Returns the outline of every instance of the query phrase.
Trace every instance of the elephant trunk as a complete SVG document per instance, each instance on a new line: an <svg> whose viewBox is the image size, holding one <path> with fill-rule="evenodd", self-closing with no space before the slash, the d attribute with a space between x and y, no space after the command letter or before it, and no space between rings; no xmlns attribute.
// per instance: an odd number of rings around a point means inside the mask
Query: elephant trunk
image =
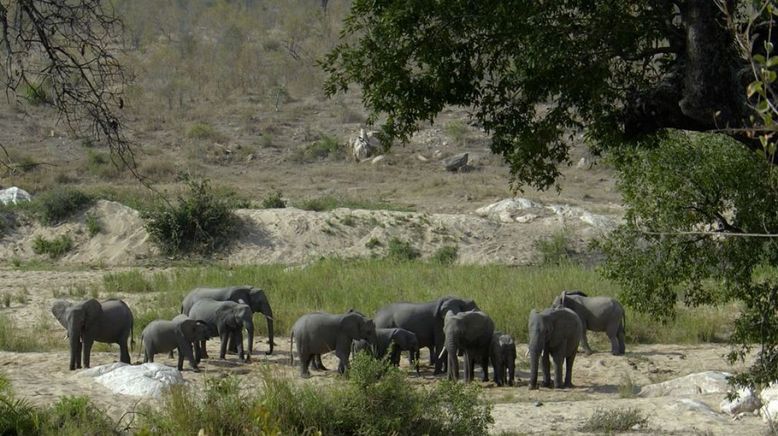
<svg viewBox="0 0 778 436"><path fill-rule="evenodd" d="M266 316L268 333L268 338L269 350L265 353L268 355L272 354L274 349L274 323L272 310L270 306L271 305L267 305L266 310L262 312Z"/></svg>
<svg viewBox="0 0 778 436"><path fill-rule="evenodd" d="M81 362L81 338L80 332L75 329L71 328L69 331L70 353L70 364L69 369L74 370L81 366L80 364Z"/></svg>
<svg viewBox="0 0 778 436"><path fill-rule="evenodd" d="M447 338L446 341L445 351L447 352L448 356L448 378L451 380L457 380L459 377L459 372L457 351L457 347L453 338ZM442 357L443 353L442 352L440 357ZM467 371L467 368L464 369Z"/></svg>

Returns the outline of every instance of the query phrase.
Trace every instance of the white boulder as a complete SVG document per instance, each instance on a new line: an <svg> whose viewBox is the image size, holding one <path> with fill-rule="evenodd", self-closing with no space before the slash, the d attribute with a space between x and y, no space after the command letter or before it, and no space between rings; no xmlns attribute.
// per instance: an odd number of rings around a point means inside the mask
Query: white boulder
<svg viewBox="0 0 778 436"><path fill-rule="evenodd" d="M778 383L772 383L760 392L760 398L762 405L760 413L765 422L772 421L778 421Z"/></svg>
<svg viewBox="0 0 778 436"><path fill-rule="evenodd" d="M27 192L17 187L11 187L4 189L0 190L0 201L3 205L12 204L16 204L20 201L31 201L31 195Z"/></svg>
<svg viewBox="0 0 778 436"><path fill-rule="evenodd" d="M141 365L131 365L119 362L114 364L104 365L81 371L79 375L87 377L92 377L99 383L116 393L132 396L147 397L159 397L169 386L185 383L182 375L177 369L157 363L145 363Z"/></svg>
<svg viewBox="0 0 778 436"><path fill-rule="evenodd" d="M725 398L720 404L720 410L722 413L726 413L732 416L736 416L745 413L749 413L760 408L761 406L761 402L758 396L749 388L739 388L736 393L737 397L731 401Z"/></svg>
<svg viewBox="0 0 778 436"><path fill-rule="evenodd" d="M726 393L729 389L728 379L732 375L726 372L709 371L705 372L697 373L659 383L644 386L638 394L641 397L685 396L701 395L715 393Z"/></svg>

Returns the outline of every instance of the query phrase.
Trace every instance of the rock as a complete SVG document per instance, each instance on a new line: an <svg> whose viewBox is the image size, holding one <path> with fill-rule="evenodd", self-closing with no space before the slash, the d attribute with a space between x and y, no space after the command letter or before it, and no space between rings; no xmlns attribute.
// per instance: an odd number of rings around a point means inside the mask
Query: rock
<svg viewBox="0 0 778 436"><path fill-rule="evenodd" d="M467 165L469 155L466 151L465 153L458 154L444 160L444 166L446 170L451 172L455 172Z"/></svg>
<svg viewBox="0 0 778 436"><path fill-rule="evenodd" d="M714 417L718 418L720 416L703 402L698 400L686 398L683 398L667 406L670 408L678 410L701 413L710 417Z"/></svg>
<svg viewBox="0 0 778 436"><path fill-rule="evenodd" d="M731 373L713 371L697 373L655 384L644 386L638 395L642 397L683 396L688 396L715 393L726 393L729 389L729 385L727 379L731 377Z"/></svg>
<svg viewBox="0 0 778 436"><path fill-rule="evenodd" d="M722 413L726 413L730 415L735 416L745 413L750 413L761 408L761 402L758 396L749 388L742 388L737 390L737 398L731 401L725 398L720 404L720 410Z"/></svg>
<svg viewBox="0 0 778 436"><path fill-rule="evenodd" d="M587 168L589 165L588 160L584 157L582 157L579 161L576 166L577 168L582 169Z"/></svg>
<svg viewBox="0 0 778 436"><path fill-rule="evenodd" d="M423 162L427 162L428 160L428 158L420 154L417 154L416 156L419 161Z"/></svg>
<svg viewBox="0 0 778 436"><path fill-rule="evenodd" d="M12 204L16 204L20 201L31 201L31 195L27 192L17 187L11 187L9 188L0 190L0 201L3 205Z"/></svg>
<svg viewBox="0 0 778 436"><path fill-rule="evenodd" d="M538 216L534 214L527 214L525 215L516 217L514 222L521 223L528 223L534 221Z"/></svg>
<svg viewBox="0 0 778 436"><path fill-rule="evenodd" d="M759 395L762 405L760 409L760 413L764 422L773 421L778 421L778 383L774 382L762 390Z"/></svg>
<svg viewBox="0 0 778 436"><path fill-rule="evenodd" d="M386 159L384 158L387 156L383 155L378 155L380 156L377 156L371 160L371 164L375 165L376 164L381 162Z"/></svg>
<svg viewBox="0 0 778 436"><path fill-rule="evenodd" d="M140 365L131 365L121 362L108 365L103 365L81 371L79 376L92 377L99 383L116 393L132 396L151 397L158 397L170 386L184 383L183 377L177 369L157 363L147 363Z"/></svg>
<svg viewBox="0 0 778 436"><path fill-rule="evenodd" d="M373 156L380 150L380 142L377 137L375 137L376 132L372 131L368 132L361 128L359 134L349 142L352 149L352 154L355 160L358 162Z"/></svg>

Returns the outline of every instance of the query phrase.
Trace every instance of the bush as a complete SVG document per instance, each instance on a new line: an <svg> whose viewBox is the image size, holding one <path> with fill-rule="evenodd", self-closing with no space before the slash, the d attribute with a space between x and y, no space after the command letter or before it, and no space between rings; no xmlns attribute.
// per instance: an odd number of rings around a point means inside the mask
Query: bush
<svg viewBox="0 0 778 436"><path fill-rule="evenodd" d="M186 387L176 386L164 397L164 406L157 411L147 406L142 415L141 434L197 434L202 428L206 434L274 434L409 435L421 434L436 435L485 435L491 419L491 406L483 403L478 399L479 387L444 381L431 390L414 388L400 370L364 355L357 355L354 360L346 382L324 387L301 385L270 373L268 367L262 370L263 388L260 393L253 395L240 390L238 380L234 378L208 379L203 394L198 394Z"/></svg>
<svg viewBox="0 0 778 436"><path fill-rule="evenodd" d="M54 259L62 256L68 252L73 248L73 241L69 235L61 235L53 239L47 239L39 235L34 238L32 245L32 249L35 254L48 254L50 258Z"/></svg>
<svg viewBox="0 0 778 436"><path fill-rule="evenodd" d="M201 140L211 140L218 141L223 139L222 135L217 132L216 129L209 124L205 123L194 123L190 128L187 134L189 138Z"/></svg>
<svg viewBox="0 0 778 436"><path fill-rule="evenodd" d="M552 234L550 237L536 240L534 244L535 249L539 252L541 264L546 265L556 265L570 261L574 251L570 245L570 237L567 229L562 229Z"/></svg>
<svg viewBox="0 0 778 436"><path fill-rule="evenodd" d="M365 247L369 249L373 249L379 247L383 245L380 240L374 237L370 237L372 238L365 243Z"/></svg>
<svg viewBox="0 0 778 436"><path fill-rule="evenodd" d="M286 204L282 197L282 193L280 191L276 191L271 193L266 197L262 201L261 205L263 209L270 209L285 208Z"/></svg>
<svg viewBox="0 0 778 436"><path fill-rule="evenodd" d="M457 260L458 256L458 246L444 246L435 251L432 256L431 259L436 262L444 265L448 265L452 264Z"/></svg>
<svg viewBox="0 0 778 436"><path fill-rule="evenodd" d="M387 257L390 259L400 261L407 261L414 260L420 257L420 252L409 243L411 242L403 241L395 237L389 240L388 243Z"/></svg>
<svg viewBox="0 0 778 436"><path fill-rule="evenodd" d="M234 234L237 223L237 219L232 212L232 208L226 200L216 195L210 187L207 180L198 181L188 180L189 195L179 197L176 205L164 204L144 214L146 221L146 228L153 240L157 243L164 253L174 255L192 253L205 254L226 244Z"/></svg>
<svg viewBox="0 0 778 436"><path fill-rule="evenodd" d="M135 270L104 274L103 281L105 291L109 294L138 293L146 293L155 291L154 287L150 281L146 279L141 271Z"/></svg>
<svg viewBox="0 0 778 436"><path fill-rule="evenodd" d="M29 206L42 224L47 225L57 224L63 221L78 212L84 209L93 202L93 198L87 194L79 190L72 188L65 188L59 187L38 195Z"/></svg>
<svg viewBox="0 0 778 436"><path fill-rule="evenodd" d="M635 425L643 425L647 422L647 418L642 415L638 409L617 409L609 411L601 410L595 410L595 412L579 430L583 432L594 433L608 433L629 431Z"/></svg>
<svg viewBox="0 0 778 436"><path fill-rule="evenodd" d="M303 160L309 160L324 159L328 158L333 159L344 159L346 154L344 145L342 144L335 138L326 135L317 141L312 143L306 147L303 152Z"/></svg>
<svg viewBox="0 0 778 436"><path fill-rule="evenodd" d="M87 214L85 217L85 223L88 233L90 237L94 237L102 231L102 226L97 216L93 214Z"/></svg>
<svg viewBox="0 0 778 436"><path fill-rule="evenodd" d="M36 106L46 104L50 104L53 102L49 94L49 86L47 81L43 81L40 83L28 83L22 87L22 96L29 103Z"/></svg>

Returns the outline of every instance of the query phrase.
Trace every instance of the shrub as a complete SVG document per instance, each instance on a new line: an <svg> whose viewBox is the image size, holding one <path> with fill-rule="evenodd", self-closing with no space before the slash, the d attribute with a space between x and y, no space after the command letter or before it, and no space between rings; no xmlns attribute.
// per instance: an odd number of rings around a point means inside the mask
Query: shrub
<svg viewBox="0 0 778 436"><path fill-rule="evenodd" d="M52 100L49 94L49 89L48 82L44 80L39 83L27 83L22 88L22 96L29 103L36 106L46 104L51 104Z"/></svg>
<svg viewBox="0 0 778 436"><path fill-rule="evenodd" d="M540 260L543 265L556 265L570 261L574 252L570 245L570 237L567 229L562 229L552 234L549 238L539 239L534 242L534 246L540 255Z"/></svg>
<svg viewBox="0 0 778 436"><path fill-rule="evenodd" d="M303 156L306 160L323 159L327 158L334 159L345 159L345 147L335 138L325 135L320 139L307 146L304 151Z"/></svg>
<svg viewBox="0 0 778 436"><path fill-rule="evenodd" d="M198 181L188 180L189 193L185 196L180 196L176 204L164 204L144 214L146 221L146 228L153 240L157 243L164 253L174 255L192 253L206 254L226 244L234 234L237 220L228 202L214 193L207 180Z"/></svg>
<svg viewBox="0 0 778 436"><path fill-rule="evenodd" d="M118 434L115 423L102 411L93 404L87 397L79 396L64 396L46 412L41 433L45 434L88 435L101 435Z"/></svg>
<svg viewBox="0 0 778 436"><path fill-rule="evenodd" d="M469 129L465 124L460 121L453 121L446 124L444 128L445 134L456 144L461 146L465 144Z"/></svg>
<svg viewBox="0 0 778 436"><path fill-rule="evenodd" d="M99 220L97 216L93 214L87 214L85 217L85 223L88 233L91 238L95 236L102 231L102 225Z"/></svg>
<svg viewBox="0 0 778 436"><path fill-rule="evenodd" d="M92 203L93 198L87 194L77 189L59 187L37 196L29 206L42 224L50 225L59 223L85 208Z"/></svg>
<svg viewBox="0 0 778 436"><path fill-rule="evenodd" d="M18 326L5 314L0 314L0 350L15 352L27 352L46 351L57 347L60 343L52 336L46 336L36 333L32 333L33 329L23 329ZM0 434L4 434L1 430Z"/></svg>
<svg viewBox="0 0 778 436"><path fill-rule="evenodd" d="M406 261L414 260L420 257L420 252L409 243L411 242L403 241L395 237L388 241L388 246L387 257L393 260Z"/></svg>
<svg viewBox="0 0 778 436"><path fill-rule="evenodd" d="M54 259L60 257L70 251L73 247L73 241L69 235L61 235L52 239L47 239L39 235L34 238L32 245L32 249L35 254L48 254L50 258Z"/></svg>
<svg viewBox="0 0 778 436"><path fill-rule="evenodd" d="M642 415L639 409L617 409L609 411L601 410L595 410L595 412L579 430L583 432L596 433L608 433L629 431L635 425L643 425L647 422L647 418Z"/></svg>
<svg viewBox="0 0 778 436"><path fill-rule="evenodd" d="M435 251L432 256L431 259L436 262L444 265L448 265L452 264L457 260L458 256L458 246L444 246Z"/></svg>
<svg viewBox="0 0 778 436"><path fill-rule="evenodd" d="M205 123L194 123L190 128L187 134L189 138L201 140L211 140L218 141L223 139L222 135L217 132L216 129L209 124Z"/></svg>
<svg viewBox="0 0 778 436"><path fill-rule="evenodd" d="M379 247L383 245L380 240L374 237L373 237L365 243L365 247L369 249L371 249Z"/></svg>
<svg viewBox="0 0 778 436"><path fill-rule="evenodd" d="M15 160L15 167L25 173L29 172L35 169L40 164L29 156L21 156Z"/></svg>
<svg viewBox="0 0 778 436"><path fill-rule="evenodd" d="M266 197L262 201L261 205L263 209L268 209L285 208L286 204L282 197L282 193L280 191L276 191L271 193Z"/></svg>
<svg viewBox="0 0 778 436"><path fill-rule="evenodd" d="M103 275L103 283L106 292L110 294L137 293L146 293L155 291L153 284L144 277L143 273L137 270L131 270L124 272L108 273Z"/></svg>

